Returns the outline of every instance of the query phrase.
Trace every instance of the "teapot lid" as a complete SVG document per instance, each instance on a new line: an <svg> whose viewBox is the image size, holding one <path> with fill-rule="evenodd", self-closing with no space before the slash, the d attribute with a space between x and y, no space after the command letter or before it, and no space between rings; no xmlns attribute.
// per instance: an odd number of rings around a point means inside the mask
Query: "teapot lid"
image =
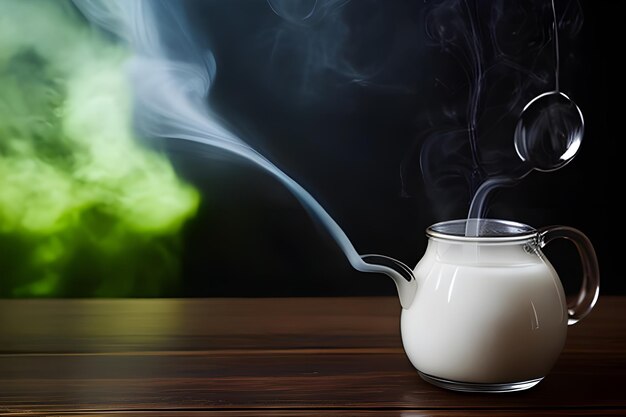
<svg viewBox="0 0 626 417"><path fill-rule="evenodd" d="M519 241L528 239L534 237L536 231L533 227L520 223L511 221L495 219L461 219L437 223L427 228L426 232L427 236L432 237L445 239L469 241Z"/></svg>

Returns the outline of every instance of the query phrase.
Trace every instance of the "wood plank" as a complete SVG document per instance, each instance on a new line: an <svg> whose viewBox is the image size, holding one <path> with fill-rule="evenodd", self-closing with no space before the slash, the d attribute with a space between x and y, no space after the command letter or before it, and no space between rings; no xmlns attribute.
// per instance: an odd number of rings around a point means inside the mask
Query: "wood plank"
<svg viewBox="0 0 626 417"><path fill-rule="evenodd" d="M397 299L390 297L361 297L354 298L218 299L183 299L57 300L0 300L0 353L31 352L92 352L218 349L269 348L399 347L399 317L401 309Z"/></svg>
<svg viewBox="0 0 626 417"><path fill-rule="evenodd" d="M403 353L341 353L320 351L316 353L297 354L255 353L232 355L225 353L212 354L126 355L7 355L0 357L0 404L14 411L41 410L109 409L130 410L158 409L291 408L377 408L502 408L506 409L525 408L599 407L608 408L626 407L623 383L626 353L605 354L602 358L574 352L565 353L552 373L538 387L526 392L503 395L472 395L450 392L432 386L420 380Z"/></svg>
<svg viewBox="0 0 626 417"><path fill-rule="evenodd" d="M133 411L82 411L78 414L74 412L46 413L46 417L66 416L113 417L233 417L237 416L246 417L261 417L265 416L288 417L331 417L336 416L369 417L456 417L464 416L471 417L516 417L529 415L529 411L521 410L401 410L388 409L380 410L361 410L339 409L327 410L323 409L307 410L292 410L258 409L256 410L197 410L181 411L167 410ZM535 409L531 411L533 417L569 416L578 417L623 416L626 412L625 410L569 410ZM26 412L18 415L23 416L42 416L39 413L35 414ZM0 412L0 416L7 416L16 414Z"/></svg>
<svg viewBox="0 0 626 417"><path fill-rule="evenodd" d="M37 352L108 352L243 349L280 349L358 347L401 347L399 324L400 306L395 297L360 297L354 298L217 299L50 300L0 300L0 353ZM620 348L626 350L626 304L623 297L601 297L595 310L581 323L569 329L568 349L599 352Z"/></svg>

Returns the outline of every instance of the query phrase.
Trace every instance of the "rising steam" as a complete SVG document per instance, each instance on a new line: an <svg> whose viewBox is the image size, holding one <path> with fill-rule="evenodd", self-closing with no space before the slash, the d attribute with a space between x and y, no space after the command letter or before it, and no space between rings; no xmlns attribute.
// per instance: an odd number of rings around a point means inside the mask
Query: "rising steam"
<svg viewBox="0 0 626 417"><path fill-rule="evenodd" d="M323 90L334 89L352 85L370 88L392 94L413 94L414 90L399 73L404 72L410 73L415 69L410 66L412 59L418 59L412 41L416 38L419 25L412 21L407 22L406 9L392 2L363 2L347 0L266 0L269 7L280 19L277 23L273 20L259 36L260 42L254 46L258 50L267 51L269 74L289 74L294 77L299 100L314 98Z"/></svg>
<svg viewBox="0 0 626 417"><path fill-rule="evenodd" d="M279 60L283 54L303 61L302 70L300 74L303 91L307 91L308 83L312 77L328 71L335 73L347 81L365 85L380 69L377 65L373 65L361 67L351 60L347 51L354 43L350 44L350 30L343 17L344 8L351 0L266 0L271 10L283 19L283 24L271 33L272 51L270 58L273 62Z"/></svg>
<svg viewBox="0 0 626 417"><path fill-rule="evenodd" d="M394 278L401 292L407 280L395 270L385 266L368 264L363 260L341 228L309 193L288 175L238 137L226 129L208 105L207 96L215 76L216 63L211 52L198 50L178 2L164 1L120 0L75 0L76 4L91 21L125 39L132 47L135 55L127 62L136 101L135 110L138 126L145 134L157 137L175 138L197 142L211 147L218 152L225 152L238 156L255 164L279 180L300 202L315 220L321 223L341 248L351 265L359 271L386 273ZM407 267L401 266L405 273Z"/></svg>
<svg viewBox="0 0 626 417"><path fill-rule="evenodd" d="M528 172L526 162L520 159L513 144L518 119L529 102L540 94L554 89L555 82L553 44L553 12L550 1L541 0L530 2L498 0L487 2L460 0L437 0L427 4L425 16L426 34L433 48L432 61L435 76L430 110L424 115L423 132L416 141L416 154L407 157L403 165L403 178L405 185L410 184L411 178L420 175L410 168L418 165L427 189L441 219L464 217L468 210L467 204L478 194L470 217L482 217L487 209L489 191L502 185L515 183L520 177L519 172ZM560 8L558 28L565 38L573 38L581 28L582 15L578 1L566 1ZM570 125L569 117L559 117L556 125Z"/></svg>

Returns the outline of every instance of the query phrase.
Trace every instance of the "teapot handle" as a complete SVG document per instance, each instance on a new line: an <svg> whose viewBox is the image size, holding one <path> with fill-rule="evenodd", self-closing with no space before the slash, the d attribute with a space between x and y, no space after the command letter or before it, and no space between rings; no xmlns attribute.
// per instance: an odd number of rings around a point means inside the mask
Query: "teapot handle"
<svg viewBox="0 0 626 417"><path fill-rule="evenodd" d="M550 226L538 230L538 242L541 249L554 239L563 238L568 240L574 243L581 259L583 276L581 289L578 295L573 301L568 303L568 325L573 325L585 317L593 308L597 301L599 293L599 284L600 284L598 263L595 251L588 237L578 230L574 228L563 226Z"/></svg>

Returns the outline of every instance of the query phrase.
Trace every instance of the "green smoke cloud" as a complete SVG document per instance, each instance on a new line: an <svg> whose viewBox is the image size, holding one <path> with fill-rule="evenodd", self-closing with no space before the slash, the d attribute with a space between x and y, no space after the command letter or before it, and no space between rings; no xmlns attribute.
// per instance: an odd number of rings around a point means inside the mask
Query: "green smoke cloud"
<svg viewBox="0 0 626 417"><path fill-rule="evenodd" d="M142 146L133 136L130 88L123 72L127 51L101 34L95 33L68 2L48 0L0 0L0 296L144 296L161 295L176 288L178 265L176 254L181 246L177 236L186 220L195 214L199 203L198 191L178 179L168 160L161 154Z"/></svg>

